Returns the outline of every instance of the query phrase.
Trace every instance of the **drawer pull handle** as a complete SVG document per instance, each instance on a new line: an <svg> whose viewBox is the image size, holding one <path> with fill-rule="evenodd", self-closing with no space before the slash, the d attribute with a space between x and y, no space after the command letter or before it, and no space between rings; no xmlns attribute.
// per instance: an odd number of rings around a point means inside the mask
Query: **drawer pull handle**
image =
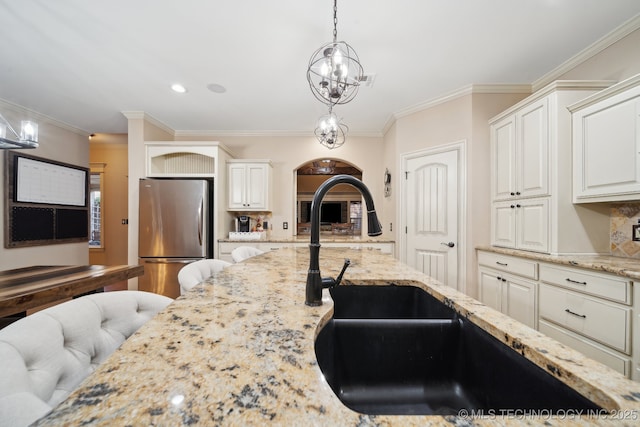
<svg viewBox="0 0 640 427"><path fill-rule="evenodd" d="M497 262L496 260L496 264L503 266L506 266L504 267L508 266L508 263Z"/></svg>
<svg viewBox="0 0 640 427"><path fill-rule="evenodd" d="M568 309L565 309L565 313L566 312L575 316L580 317L584 319L586 319L586 315L579 314L572 311Z"/></svg>
<svg viewBox="0 0 640 427"><path fill-rule="evenodd" d="M571 278L568 278L564 279L568 282L581 285L587 285L587 282L583 282L570 279Z"/></svg>

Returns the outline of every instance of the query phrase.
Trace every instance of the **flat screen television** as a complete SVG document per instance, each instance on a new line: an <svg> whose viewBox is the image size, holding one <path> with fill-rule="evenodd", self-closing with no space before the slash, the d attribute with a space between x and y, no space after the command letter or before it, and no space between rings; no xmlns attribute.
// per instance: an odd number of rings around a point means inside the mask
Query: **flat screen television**
<svg viewBox="0 0 640 427"><path fill-rule="evenodd" d="M347 211L346 206L347 202L336 202L326 201L322 203L320 210L320 216L321 224L342 223L348 222L347 215L346 216ZM301 203L300 222L311 222L311 202L306 201Z"/></svg>

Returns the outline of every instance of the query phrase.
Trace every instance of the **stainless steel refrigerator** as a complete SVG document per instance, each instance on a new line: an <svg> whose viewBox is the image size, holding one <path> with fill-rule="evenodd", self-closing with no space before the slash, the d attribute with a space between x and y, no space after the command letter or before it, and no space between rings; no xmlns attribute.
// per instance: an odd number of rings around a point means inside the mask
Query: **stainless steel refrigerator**
<svg viewBox="0 0 640 427"><path fill-rule="evenodd" d="M178 271L186 264L200 259L211 258L213 254L213 181L204 179L141 179L139 185L139 227L138 254L140 264L144 265L144 275L138 279L138 290L154 292L174 298L180 295L177 277Z"/></svg>

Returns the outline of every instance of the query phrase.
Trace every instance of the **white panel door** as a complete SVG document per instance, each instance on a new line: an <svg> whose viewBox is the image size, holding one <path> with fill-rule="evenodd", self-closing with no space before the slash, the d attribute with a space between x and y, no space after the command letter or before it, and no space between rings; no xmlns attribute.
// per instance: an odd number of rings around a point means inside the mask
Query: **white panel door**
<svg viewBox="0 0 640 427"><path fill-rule="evenodd" d="M248 207L255 209L267 209L267 193L268 189L267 164L247 164L247 199Z"/></svg>
<svg viewBox="0 0 640 427"><path fill-rule="evenodd" d="M406 217L406 263L449 286L458 288L458 192L459 188L458 177L458 150L453 150L409 159L406 164Z"/></svg>
<svg viewBox="0 0 640 427"><path fill-rule="evenodd" d="M537 311L536 303L537 299L536 297L537 283L511 278L507 278L503 292L506 303L502 305L505 309L504 313L511 317L532 328L537 329L536 315Z"/></svg>
<svg viewBox="0 0 640 427"><path fill-rule="evenodd" d="M491 244L495 246L500 246L512 248L516 248L516 209L515 211L516 201L507 201L505 202L497 202L492 204L492 228L492 237Z"/></svg>
<svg viewBox="0 0 640 427"><path fill-rule="evenodd" d="M545 196L549 194L549 140L548 99L544 98L524 108L517 115L517 135L518 146L517 160L518 158L516 196L525 197Z"/></svg>
<svg viewBox="0 0 640 427"><path fill-rule="evenodd" d="M487 270L483 268L479 268L479 300L486 305L498 311L502 311L502 280L498 274L500 274L492 270Z"/></svg>
<svg viewBox="0 0 640 427"><path fill-rule="evenodd" d="M245 166L240 164L233 164L228 166L228 209L241 209L246 208L246 186L245 179L246 175L245 170Z"/></svg>
<svg viewBox="0 0 640 427"><path fill-rule="evenodd" d="M516 235L516 247L519 249L543 252L549 252L549 202L548 198L539 198L541 199L519 200L516 204L516 222L517 226Z"/></svg>
<svg viewBox="0 0 640 427"><path fill-rule="evenodd" d="M515 197L516 187L516 127L515 116L511 115L492 125L490 130L491 132L491 163L494 169L491 175L491 182L492 200L502 200Z"/></svg>

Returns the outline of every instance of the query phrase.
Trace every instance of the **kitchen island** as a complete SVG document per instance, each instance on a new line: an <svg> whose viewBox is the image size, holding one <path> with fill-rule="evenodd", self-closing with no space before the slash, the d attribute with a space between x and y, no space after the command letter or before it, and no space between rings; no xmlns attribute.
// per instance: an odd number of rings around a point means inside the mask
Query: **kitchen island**
<svg viewBox="0 0 640 427"><path fill-rule="evenodd" d="M469 425L466 416L368 416L349 410L340 402L324 379L314 354L314 340L318 330L332 315L332 302L325 290L322 307L309 307L304 304L306 274L309 260L309 249L295 248L266 253L227 268L174 302L131 337L57 408L37 425L265 425L415 425ZM346 282L373 285L392 282L419 286L600 406L614 412L611 416L634 425L640 416L640 385L525 326L434 280L376 250L352 250L321 248L320 263L323 276L335 276L342 266L344 257L349 257L352 263L345 275ZM543 419L515 413L503 418L490 416L472 420L476 425L538 423ZM578 418L571 414L543 420L552 424L570 422L588 425L605 418Z"/></svg>

